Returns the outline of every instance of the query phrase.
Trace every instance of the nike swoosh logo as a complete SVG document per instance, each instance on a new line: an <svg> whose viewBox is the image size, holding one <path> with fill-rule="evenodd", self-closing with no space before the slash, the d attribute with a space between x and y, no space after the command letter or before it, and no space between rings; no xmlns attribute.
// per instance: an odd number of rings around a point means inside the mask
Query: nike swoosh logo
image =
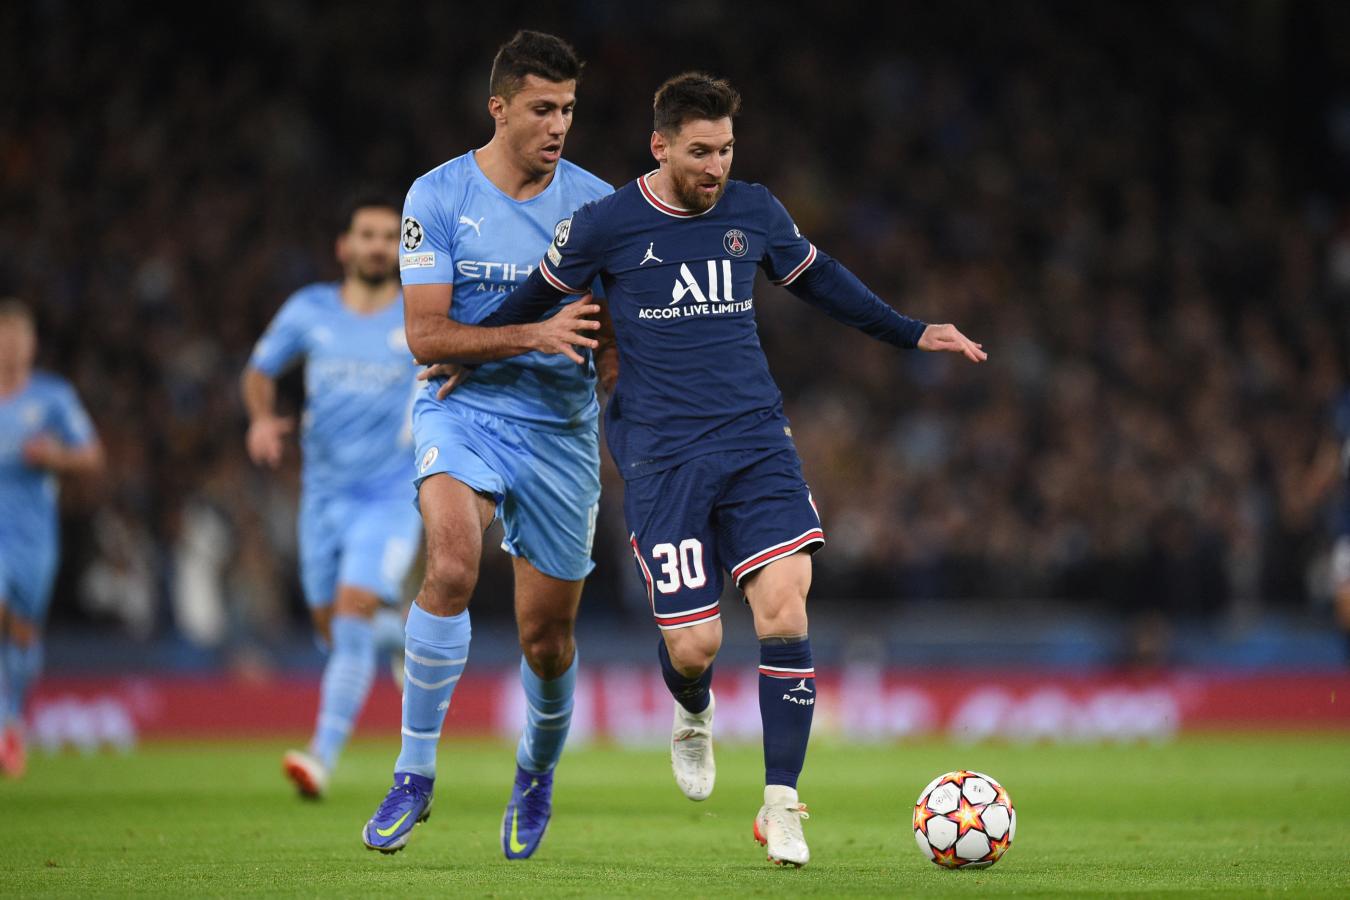
<svg viewBox="0 0 1350 900"><path fill-rule="evenodd" d="M381 837L389 837L399 828L410 815L411 809L403 814L399 819L386 829L376 829L376 833Z"/></svg>
<svg viewBox="0 0 1350 900"><path fill-rule="evenodd" d="M513 811L511 832L509 838L509 844L510 850L514 853L519 853L525 850L527 845L523 844L518 841L518 809Z"/></svg>

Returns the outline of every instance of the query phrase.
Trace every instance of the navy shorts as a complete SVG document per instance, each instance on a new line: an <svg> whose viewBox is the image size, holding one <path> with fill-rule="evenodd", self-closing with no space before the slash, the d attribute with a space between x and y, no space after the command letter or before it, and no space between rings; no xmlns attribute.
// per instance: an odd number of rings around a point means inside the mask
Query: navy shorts
<svg viewBox="0 0 1350 900"><path fill-rule="evenodd" d="M820 520L794 449L742 450L703 454L671 468L627 481L624 504L631 545L658 627L666 631L719 619L724 569L739 587L745 577L770 563L804 549L812 553L825 542Z"/></svg>

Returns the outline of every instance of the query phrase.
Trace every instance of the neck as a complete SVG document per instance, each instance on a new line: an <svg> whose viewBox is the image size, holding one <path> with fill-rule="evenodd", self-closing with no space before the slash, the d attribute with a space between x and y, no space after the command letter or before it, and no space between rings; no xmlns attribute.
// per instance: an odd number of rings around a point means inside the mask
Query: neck
<svg viewBox="0 0 1350 900"><path fill-rule="evenodd" d="M26 384L29 378L29 372L21 370L0 370L0 397L6 397L18 393Z"/></svg>
<svg viewBox="0 0 1350 900"><path fill-rule="evenodd" d="M502 134L498 131L487 145L475 151L475 159L480 169L492 184L512 199L520 201L531 199L544 191L551 182L556 170L543 173L533 172L522 167L514 158Z"/></svg>
<svg viewBox="0 0 1350 900"><path fill-rule="evenodd" d="M359 314L365 314L377 311L389 305L398 293L398 282L394 279L387 279L375 284L370 283L354 275L348 275L343 282L341 290L342 303L350 310Z"/></svg>
<svg viewBox="0 0 1350 900"><path fill-rule="evenodd" d="M671 207L677 209L685 209L685 204L681 202L675 193L665 165L661 164L656 173L646 180L649 187L659 199Z"/></svg>

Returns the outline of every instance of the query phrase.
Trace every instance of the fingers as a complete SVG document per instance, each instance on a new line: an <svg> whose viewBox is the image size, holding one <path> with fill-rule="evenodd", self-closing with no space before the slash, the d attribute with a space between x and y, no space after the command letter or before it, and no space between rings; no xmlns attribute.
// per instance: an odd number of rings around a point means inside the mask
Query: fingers
<svg viewBox="0 0 1350 900"><path fill-rule="evenodd" d="M573 347L565 343L562 347L562 353L570 360L579 365L585 365L585 359L579 355Z"/></svg>

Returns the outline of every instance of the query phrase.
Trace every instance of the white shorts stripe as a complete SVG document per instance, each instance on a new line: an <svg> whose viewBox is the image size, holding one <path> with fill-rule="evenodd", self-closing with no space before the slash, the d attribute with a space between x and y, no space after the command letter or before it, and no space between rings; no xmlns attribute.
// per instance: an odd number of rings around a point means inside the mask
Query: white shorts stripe
<svg viewBox="0 0 1350 900"><path fill-rule="evenodd" d="M680 618L709 610L718 607L718 600L712 603L698 608L668 614L654 613L655 617L659 620L663 619Z"/></svg>
<svg viewBox="0 0 1350 900"><path fill-rule="evenodd" d="M785 548L803 540L813 533L822 531L818 526L793 538L762 549L746 558L730 569L733 575L738 581L743 574L740 569L751 561L781 548ZM754 568L758 568L778 557L772 557L757 564ZM823 544L823 533L819 539Z"/></svg>

